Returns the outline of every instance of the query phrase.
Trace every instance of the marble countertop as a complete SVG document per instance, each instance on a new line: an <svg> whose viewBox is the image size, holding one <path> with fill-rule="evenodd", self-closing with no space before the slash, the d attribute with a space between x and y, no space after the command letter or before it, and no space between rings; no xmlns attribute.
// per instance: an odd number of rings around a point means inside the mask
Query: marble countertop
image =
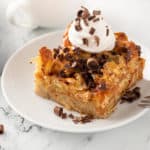
<svg viewBox="0 0 150 150"><path fill-rule="evenodd" d="M51 150L49 149L56 150L79 150L83 149L88 150L92 149L97 150L101 149L102 150L150 150L150 113L148 113L141 118L135 121L131 124L109 131L105 132L90 134L70 134L53 131L38 126L29 122L14 112L6 103L3 97L0 88L0 124L3 124L5 128L5 133L2 135L0 135L0 150ZM0 64L0 72L2 72L2 69L5 63L8 58L15 50L21 46L27 41L35 37L44 33L50 32L53 29L43 29L39 28L33 31L17 27L11 26L6 20L5 14L5 10L8 4L11 0L2 0L0 7L0 57L1 55ZM150 46L149 40L150 36L146 31L150 25L150 21L146 21L144 25L143 36L141 41L146 45ZM148 4L148 0L138 0L147 12L149 8L147 5L150 5L150 1ZM141 34L130 30L129 34L137 37L137 36ZM145 21L142 18L141 21ZM140 27L143 27L141 23Z"/></svg>

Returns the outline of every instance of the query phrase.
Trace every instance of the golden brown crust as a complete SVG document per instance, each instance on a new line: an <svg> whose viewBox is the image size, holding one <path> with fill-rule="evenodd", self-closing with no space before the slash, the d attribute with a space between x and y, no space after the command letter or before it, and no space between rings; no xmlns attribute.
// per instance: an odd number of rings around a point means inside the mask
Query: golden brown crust
<svg viewBox="0 0 150 150"><path fill-rule="evenodd" d="M59 73L64 67L68 62L65 57L66 53L63 52L63 50L59 53L64 55L62 60L58 57L54 59L54 51L49 50L45 47L41 49L39 55L36 60L36 66L37 64L35 75L35 92L39 95L55 101L61 104L67 108L72 109L81 113L92 115L96 118L106 118L114 111L119 99L124 92L124 91L128 89L136 83L136 81L141 79L144 66L144 59L140 58L139 51L139 47L133 42L129 42L127 36L123 33L116 33L116 46L113 51L108 51L110 52L104 51L103 53L97 54L96 53L97 57L103 54L108 56L107 62L104 63L103 68L101 68L103 75L97 73L92 74L93 79L96 85L93 89L88 89L86 84L80 72L75 72L74 77L69 77L71 76L65 77L59 76ZM64 38L64 46L69 48L69 54L75 55L72 49L72 46L68 39L66 31ZM74 57L82 57L88 59L92 55L81 51L80 54ZM113 55L112 52L118 53Z"/></svg>

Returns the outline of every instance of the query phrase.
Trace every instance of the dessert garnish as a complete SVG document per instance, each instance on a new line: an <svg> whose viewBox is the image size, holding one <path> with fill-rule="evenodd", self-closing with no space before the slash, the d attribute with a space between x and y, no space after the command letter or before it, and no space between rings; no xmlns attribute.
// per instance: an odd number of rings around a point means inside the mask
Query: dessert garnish
<svg viewBox="0 0 150 150"><path fill-rule="evenodd" d="M4 132L4 125L2 124L0 124L0 134L3 134Z"/></svg>
<svg viewBox="0 0 150 150"><path fill-rule="evenodd" d="M97 10L90 11L86 8L85 7L81 7L81 10L78 11L76 19L72 22L68 33L69 39L71 43L75 46L79 47L85 51L93 53L98 53L105 50L111 50L114 48L115 44L115 36L111 28L105 21L102 16L101 11Z"/></svg>
<svg viewBox="0 0 150 150"><path fill-rule="evenodd" d="M68 118L72 119L72 121L76 124L80 123L83 124L91 122L94 118L92 118L94 117L89 115L79 116L74 116L74 115L70 113L68 114L63 112L63 108L58 106L57 105L54 109L54 111L55 115L56 115L61 118L63 119L67 119Z"/></svg>
<svg viewBox="0 0 150 150"><path fill-rule="evenodd" d="M55 114L63 119L67 118L67 114L63 112L63 108L61 107L56 106L54 109L54 112Z"/></svg>
<svg viewBox="0 0 150 150"><path fill-rule="evenodd" d="M131 103L139 99L141 95L140 92L140 87L135 87L134 89L126 91L125 93L121 98L121 103L122 103L126 102Z"/></svg>

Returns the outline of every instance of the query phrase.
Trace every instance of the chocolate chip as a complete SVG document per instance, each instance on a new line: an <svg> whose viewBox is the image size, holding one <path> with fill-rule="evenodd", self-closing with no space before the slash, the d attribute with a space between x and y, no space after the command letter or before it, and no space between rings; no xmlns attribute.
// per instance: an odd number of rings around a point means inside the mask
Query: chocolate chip
<svg viewBox="0 0 150 150"><path fill-rule="evenodd" d="M112 55L117 55L117 52L113 50L111 51L110 51Z"/></svg>
<svg viewBox="0 0 150 150"><path fill-rule="evenodd" d="M54 113L58 116L60 117L61 116L63 112L63 108L61 107L56 106L54 109Z"/></svg>
<svg viewBox="0 0 150 150"><path fill-rule="evenodd" d="M57 49L55 48L53 49L54 53L54 58L55 58L59 55L60 49L59 48Z"/></svg>
<svg viewBox="0 0 150 150"><path fill-rule="evenodd" d="M95 32L95 28L91 27L89 32L92 36Z"/></svg>
<svg viewBox="0 0 150 150"><path fill-rule="evenodd" d="M74 57L69 53L68 53L65 55L65 59L68 61L73 61L74 59Z"/></svg>
<svg viewBox="0 0 150 150"><path fill-rule="evenodd" d="M61 62L64 58L64 55L63 54L59 54L58 57Z"/></svg>
<svg viewBox="0 0 150 150"><path fill-rule="evenodd" d="M53 57L55 58L53 59L56 59L57 55L55 52Z"/></svg>
<svg viewBox="0 0 150 150"><path fill-rule="evenodd" d="M66 113L62 113L61 116L62 119L66 119L67 118L67 114Z"/></svg>
<svg viewBox="0 0 150 150"><path fill-rule="evenodd" d="M96 85L91 74L89 73L82 73L82 76L86 84L89 89L92 89L96 87Z"/></svg>
<svg viewBox="0 0 150 150"><path fill-rule="evenodd" d="M88 69L93 70L97 70L99 66L98 61L94 58L89 58L87 61L87 65Z"/></svg>
<svg viewBox="0 0 150 150"><path fill-rule="evenodd" d="M93 15L96 15L94 16L99 15L101 14L101 11L99 10L93 10Z"/></svg>
<svg viewBox="0 0 150 150"><path fill-rule="evenodd" d="M96 16L89 16L88 19L89 21L93 20Z"/></svg>
<svg viewBox="0 0 150 150"><path fill-rule="evenodd" d="M53 51L57 54L59 54L60 49L54 48Z"/></svg>
<svg viewBox="0 0 150 150"><path fill-rule="evenodd" d="M100 40L98 36L94 36L94 40L95 40L97 46L99 46L100 42Z"/></svg>
<svg viewBox="0 0 150 150"><path fill-rule="evenodd" d="M74 115L73 114L69 114L68 117L72 119L74 119Z"/></svg>
<svg viewBox="0 0 150 150"><path fill-rule="evenodd" d="M77 64L76 71L81 73L86 72L88 71L87 64L87 60L83 58L79 58L81 59L77 59Z"/></svg>
<svg viewBox="0 0 150 150"><path fill-rule="evenodd" d="M141 54L141 47L138 45L136 45L136 49L137 49L139 57Z"/></svg>
<svg viewBox="0 0 150 150"><path fill-rule="evenodd" d="M3 134L4 132L4 125L0 124L0 134Z"/></svg>
<svg viewBox="0 0 150 150"><path fill-rule="evenodd" d="M88 39L87 38L83 38L82 41L84 45L88 46Z"/></svg>
<svg viewBox="0 0 150 150"><path fill-rule="evenodd" d="M92 22L96 22L100 20L99 18L96 18L92 20L94 21Z"/></svg>
<svg viewBox="0 0 150 150"><path fill-rule="evenodd" d="M69 48L64 48L63 51L65 53L69 52Z"/></svg>

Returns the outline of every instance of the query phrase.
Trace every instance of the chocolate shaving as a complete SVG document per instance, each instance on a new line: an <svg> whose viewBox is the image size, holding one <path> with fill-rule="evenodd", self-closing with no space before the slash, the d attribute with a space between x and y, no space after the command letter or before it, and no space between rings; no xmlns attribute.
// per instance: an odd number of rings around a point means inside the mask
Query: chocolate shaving
<svg viewBox="0 0 150 150"><path fill-rule="evenodd" d="M88 10L84 10L82 13L82 17L81 15L82 19L84 19L88 18L89 14Z"/></svg>
<svg viewBox="0 0 150 150"><path fill-rule="evenodd" d="M99 18L96 18L92 20L94 21L92 22L96 22L100 20Z"/></svg>
<svg viewBox="0 0 150 150"><path fill-rule="evenodd" d="M74 115L73 114L69 114L68 117L72 119L74 119Z"/></svg>
<svg viewBox="0 0 150 150"><path fill-rule="evenodd" d="M64 55L63 54L59 54L58 57L60 61L63 61L64 57Z"/></svg>
<svg viewBox="0 0 150 150"><path fill-rule="evenodd" d="M75 30L79 32L80 30L81 32L82 28L80 24L80 19L78 18L76 18L75 26Z"/></svg>
<svg viewBox="0 0 150 150"><path fill-rule="evenodd" d="M60 49L59 48L55 48L53 49L54 53L54 58L55 58L59 55Z"/></svg>
<svg viewBox="0 0 150 150"><path fill-rule="evenodd" d="M89 30L89 34L93 35L95 32L96 31L95 28L91 27L90 32Z"/></svg>
<svg viewBox="0 0 150 150"><path fill-rule="evenodd" d="M89 25L87 20L85 19L83 19L84 24L87 26Z"/></svg>
<svg viewBox="0 0 150 150"><path fill-rule="evenodd" d="M66 119L67 117L67 113L62 113L61 116L62 119Z"/></svg>
<svg viewBox="0 0 150 150"><path fill-rule="evenodd" d="M77 13L77 17L81 17L83 12L83 10L79 10Z"/></svg>
<svg viewBox="0 0 150 150"><path fill-rule="evenodd" d="M89 58L87 61L87 65L88 69L93 70L97 70L99 66L98 61L94 58Z"/></svg>
<svg viewBox="0 0 150 150"><path fill-rule="evenodd" d="M82 29L80 25L78 24L79 25L75 25L75 30L77 31L81 31Z"/></svg>
<svg viewBox="0 0 150 150"><path fill-rule="evenodd" d="M69 48L64 48L63 51L65 53L69 52Z"/></svg>
<svg viewBox="0 0 150 150"><path fill-rule="evenodd" d="M107 28L106 31L106 36L109 36L109 28Z"/></svg>
<svg viewBox="0 0 150 150"><path fill-rule="evenodd" d="M108 56L108 55L103 54L98 57L99 65L103 67L103 66L107 61L109 57Z"/></svg>
<svg viewBox="0 0 150 150"><path fill-rule="evenodd" d="M82 40L84 45L88 46L88 39L87 38L83 38Z"/></svg>
<svg viewBox="0 0 150 150"><path fill-rule="evenodd" d="M126 91L126 92L121 98L121 103L127 102L131 103L139 99L141 95L140 92L140 88L138 87L136 87L132 90L130 90Z"/></svg>
<svg viewBox="0 0 150 150"><path fill-rule="evenodd" d="M80 55L81 51L82 50L78 47L76 47L73 49L75 54Z"/></svg>
<svg viewBox="0 0 150 150"><path fill-rule="evenodd" d="M76 117L72 120L75 124L82 123L83 124L88 123L92 121L93 117L91 116L85 115L87 116Z"/></svg>
<svg viewBox="0 0 150 150"><path fill-rule="evenodd" d="M91 74L89 73L82 73L82 76L86 84L89 89L92 89L96 87L96 85Z"/></svg>
<svg viewBox="0 0 150 150"><path fill-rule="evenodd" d="M101 14L101 11L99 10L93 10L93 15L96 15L94 16L99 15Z"/></svg>
<svg viewBox="0 0 150 150"><path fill-rule="evenodd" d="M54 113L58 116L60 117L61 116L63 112L63 108L61 107L56 106L54 109Z"/></svg>
<svg viewBox="0 0 150 150"><path fill-rule="evenodd" d="M93 118L93 116L85 115L87 116L83 116L81 119L81 123L83 123L83 124L91 122Z"/></svg>
<svg viewBox="0 0 150 150"><path fill-rule="evenodd" d="M138 45L136 45L136 49L137 49L139 57L141 54L141 47Z"/></svg>
<svg viewBox="0 0 150 150"><path fill-rule="evenodd" d="M93 20L96 16L89 16L88 19L89 21Z"/></svg>
<svg viewBox="0 0 150 150"><path fill-rule="evenodd" d="M92 118L94 117L90 115L80 116L75 116L72 114L68 114L63 112L63 108L61 107L56 106L54 109L54 113L59 117L63 119L69 118L73 120L72 121L76 124L81 123L83 124L91 122L94 118Z"/></svg>
<svg viewBox="0 0 150 150"><path fill-rule="evenodd" d="M65 56L65 59L68 61L73 61L74 60L73 56L69 53L68 52Z"/></svg>
<svg viewBox="0 0 150 150"><path fill-rule="evenodd" d="M61 107L56 106L54 109L54 112L57 116L63 118L61 119L66 119L67 117L67 113L63 113L63 108Z"/></svg>
<svg viewBox="0 0 150 150"><path fill-rule="evenodd" d="M143 98L150 99L150 96L146 96Z"/></svg>
<svg viewBox="0 0 150 150"><path fill-rule="evenodd" d="M0 134L3 134L4 132L4 125L0 124Z"/></svg>
<svg viewBox="0 0 150 150"><path fill-rule="evenodd" d="M99 46L100 40L98 36L94 36L95 41L97 46Z"/></svg>

